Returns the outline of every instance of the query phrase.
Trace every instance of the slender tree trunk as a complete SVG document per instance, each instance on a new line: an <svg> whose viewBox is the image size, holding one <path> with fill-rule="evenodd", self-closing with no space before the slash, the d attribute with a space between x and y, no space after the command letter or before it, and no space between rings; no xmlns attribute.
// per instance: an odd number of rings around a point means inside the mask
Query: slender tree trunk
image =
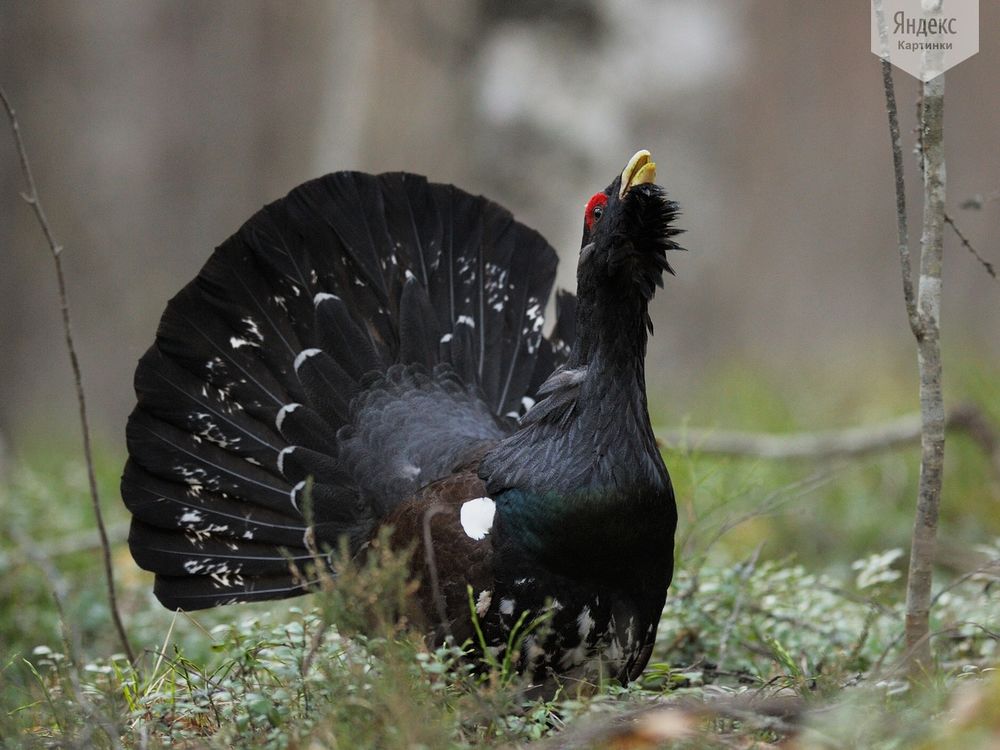
<svg viewBox="0 0 1000 750"><path fill-rule="evenodd" d="M944 74L924 83L920 112L921 146L924 186L924 205L920 268L917 301L920 329L917 339L922 427L920 479L912 541L907 591L905 633L910 677L918 677L931 667L932 655L929 638L929 616L935 545L942 485L945 438L945 413L942 395L942 365L940 347L940 320L945 193L945 169L943 141Z"/></svg>

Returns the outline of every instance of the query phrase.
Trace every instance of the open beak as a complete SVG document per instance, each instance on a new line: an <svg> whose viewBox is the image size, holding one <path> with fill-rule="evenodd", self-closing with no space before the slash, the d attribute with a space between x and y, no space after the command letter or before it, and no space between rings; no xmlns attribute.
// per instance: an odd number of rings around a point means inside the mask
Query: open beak
<svg viewBox="0 0 1000 750"><path fill-rule="evenodd" d="M621 175L619 199L623 198L629 189L636 185L653 183L656 178L656 165L651 160L651 153L644 149L637 152L630 160Z"/></svg>

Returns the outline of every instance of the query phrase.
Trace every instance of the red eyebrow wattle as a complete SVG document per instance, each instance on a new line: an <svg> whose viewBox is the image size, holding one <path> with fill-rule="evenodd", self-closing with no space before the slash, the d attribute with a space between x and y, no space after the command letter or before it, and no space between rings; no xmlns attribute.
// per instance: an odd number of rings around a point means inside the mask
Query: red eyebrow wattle
<svg viewBox="0 0 1000 750"><path fill-rule="evenodd" d="M588 202L585 211L585 222L588 230L590 230L595 220L593 214L595 207L600 206L606 206L608 199L607 194L600 192L592 196Z"/></svg>

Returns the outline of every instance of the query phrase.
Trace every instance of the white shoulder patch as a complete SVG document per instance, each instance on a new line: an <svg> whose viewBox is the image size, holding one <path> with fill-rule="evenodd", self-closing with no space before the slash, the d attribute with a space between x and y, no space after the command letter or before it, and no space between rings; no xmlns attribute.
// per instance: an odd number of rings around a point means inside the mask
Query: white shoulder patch
<svg viewBox="0 0 1000 750"><path fill-rule="evenodd" d="M490 497L481 497L468 500L462 504L460 511L460 520L465 533L474 540L481 540L489 533L492 527L495 513L495 503Z"/></svg>

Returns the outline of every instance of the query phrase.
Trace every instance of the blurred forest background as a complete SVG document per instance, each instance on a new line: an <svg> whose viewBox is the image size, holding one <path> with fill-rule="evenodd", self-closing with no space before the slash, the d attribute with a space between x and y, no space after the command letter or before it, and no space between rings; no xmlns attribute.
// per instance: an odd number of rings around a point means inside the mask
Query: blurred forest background
<svg viewBox="0 0 1000 750"><path fill-rule="evenodd" d="M584 204L640 146L652 150L662 182L683 207L686 254L671 259L678 272L654 305L648 381L656 423L726 428L815 429L875 421L917 409L915 348L905 320L896 250L891 161L878 61L869 51L868 5L765 0L579 0L378 0L374 2L1 1L0 8L0 80L17 108L41 194L64 255L91 418L111 466L124 455L124 423L134 401L131 376L169 297L193 276L212 250L257 209L309 178L338 169L414 171L488 195L544 234L562 253L560 284L572 289ZM17 196L23 187L10 137L0 139L0 343L0 431L12 456L78 446L78 429L50 259L30 210ZM982 51L948 74L945 123L949 210L974 245L996 262L999 219L1000 46L986 42L1000 22L1000 3L987 0L981 8ZM949 231L946 244L943 332L949 399L992 393L1000 359L1000 290ZM907 517L913 500L912 454L870 489ZM918 81L896 73L906 151L912 146ZM979 474L971 491L979 497L965 520L974 540L998 495ZM915 158L906 162L914 249L919 236L921 186ZM976 194L986 197L979 211L960 208ZM891 540L906 542L909 524L903 519Z"/></svg>
<svg viewBox="0 0 1000 750"><path fill-rule="evenodd" d="M51 258L31 210L19 197L24 186L9 131L0 135L0 694L0 743L77 737L73 745L118 747L120 738L150 746L281 747L312 732L321 746L436 747L520 743L571 723L581 703L533 707L477 682L455 691L450 654L345 651L334 634L309 674L305 634L323 634L337 596L208 611L192 622L160 608L126 547L128 515L117 495L135 363L152 341L165 302L194 276L213 250L258 209L309 178L340 169L413 171L490 196L547 237L562 255L559 284L572 290L586 199L608 184L638 147L652 150L661 182L682 206L685 253L670 258L677 272L653 304L647 380L654 426L785 433L874 424L918 410L916 348L905 317L897 253L893 175L880 63L870 51L869 3L786 0L273 0L0 0L0 81L17 110L41 197L63 254L97 455L97 478L108 523L121 610L142 664L129 668L109 620ZM974 711L968 693L956 692L963 723L939 718L954 686L995 666L997 652L1000 473L968 435L951 432L947 450L932 628L939 667L930 690L900 700L907 686L893 677L919 460L916 446L849 460L778 462L666 450L679 505L677 566L660 639L643 685L594 699L671 698L675 689L793 691L810 703L835 696L841 707L809 718L826 747L998 747L998 672ZM949 213L983 256L1000 266L1000 0L981 1L981 52L947 73L944 123ZM973 403L1000 426L1000 287L947 228L944 268L943 336L946 404ZM913 148L919 81L897 71L912 249L918 254L923 188ZM710 733L741 725L756 739L775 739L772 719L758 725L705 719ZM976 710L992 729L979 744L940 731L964 732ZM66 669L75 638L83 645L75 674ZM80 682L100 712L81 711ZM103 715L107 743L90 743ZM358 709L362 686L372 709Z"/></svg>
<svg viewBox="0 0 1000 750"><path fill-rule="evenodd" d="M820 373L828 398L852 392L852 380L884 370L903 374L916 393L913 343L905 323L896 253L890 156L878 60L869 53L868 9L827 3L672 0L379 0L375 2L4 2L0 2L0 77L19 114L52 226L63 245L81 355L94 422L103 441L120 443L132 400L132 367L151 340L166 300L193 276L211 251L257 209L310 177L338 169L411 170L491 196L546 236L563 254L560 284L572 289L584 204L640 146L652 150L663 182L681 204L689 254L673 259L678 274L652 309L657 331L650 348L650 396L681 417L693 389L719 371L745 366L785 387ZM11 139L0 137L0 343L0 432L15 452L24 439L77 431L50 261L29 208L18 199L21 180ZM1000 3L982 2L983 50L948 75L946 123L949 210L972 241L995 260L1000 200L973 212L957 208L965 199L1000 189L998 82L1000 48L984 41L1000 23ZM1000 357L1000 292L951 234L946 249L943 338L949 351ZM913 127L917 80L898 73L904 132ZM915 160L907 160L913 223L919 227L920 187ZM725 428L729 404L702 418Z"/></svg>

